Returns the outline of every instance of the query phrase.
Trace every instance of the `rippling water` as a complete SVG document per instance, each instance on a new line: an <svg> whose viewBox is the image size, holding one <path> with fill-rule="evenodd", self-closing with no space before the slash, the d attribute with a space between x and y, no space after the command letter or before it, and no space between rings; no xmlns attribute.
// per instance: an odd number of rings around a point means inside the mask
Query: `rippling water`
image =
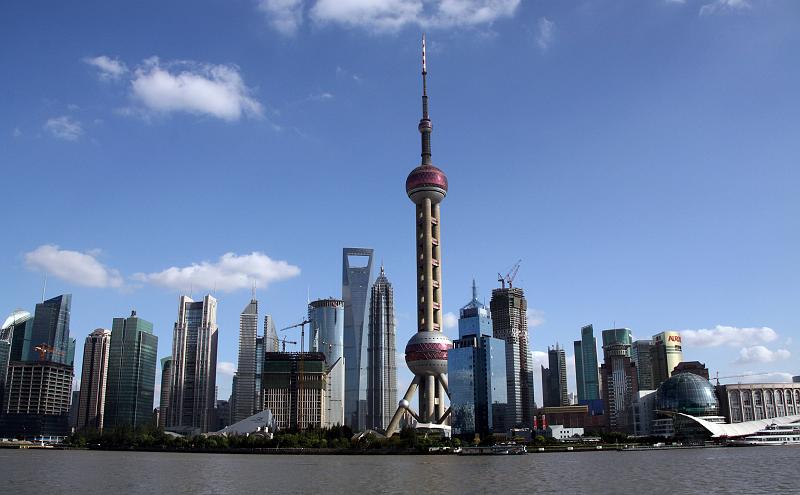
<svg viewBox="0 0 800 495"><path fill-rule="evenodd" d="M506 457L414 456L296 456L77 451L0 450L0 493L17 494L168 494L320 493L325 495L344 493L579 493L588 495L625 493L644 494L735 493L740 495L756 493L800 493L800 447L754 447L638 452L599 452L536 454Z"/></svg>

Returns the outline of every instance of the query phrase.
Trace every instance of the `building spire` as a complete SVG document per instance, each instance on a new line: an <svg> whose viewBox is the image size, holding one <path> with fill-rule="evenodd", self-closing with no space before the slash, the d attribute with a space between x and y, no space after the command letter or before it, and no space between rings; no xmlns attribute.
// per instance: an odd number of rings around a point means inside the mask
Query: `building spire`
<svg viewBox="0 0 800 495"><path fill-rule="evenodd" d="M478 294L476 282L474 278L473 277L472 287L473 301L477 301L478 299Z"/></svg>
<svg viewBox="0 0 800 495"><path fill-rule="evenodd" d="M422 140L422 165L431 165L431 145L430 136L432 129L432 125L428 111L427 79L426 45L425 36L423 33L422 42L422 81L423 85L422 102L422 116L418 128L421 134Z"/></svg>

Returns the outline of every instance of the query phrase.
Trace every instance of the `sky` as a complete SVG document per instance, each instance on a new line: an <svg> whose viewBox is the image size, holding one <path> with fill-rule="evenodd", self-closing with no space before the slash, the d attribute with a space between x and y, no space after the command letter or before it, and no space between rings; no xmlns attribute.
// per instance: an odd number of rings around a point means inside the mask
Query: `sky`
<svg viewBox="0 0 800 495"><path fill-rule="evenodd" d="M570 365L569 388L575 390L572 344L583 326L631 328L636 339L668 330L682 331L685 360L699 360L728 381L785 381L800 373L800 198L800 124L799 3L794 0L236 0L140 2L8 0L0 5L0 175L4 191L0 219L6 233L0 246L0 312L35 308L47 272L46 297L73 293L71 333L78 340L77 369L85 336L133 310L154 324L161 356L169 356L180 294L215 294L219 301L219 398L227 398L237 357L238 319L256 281L260 310L273 315L279 328L301 321L309 298L341 297L341 253L344 246L371 247L395 288L398 350L414 332L414 209L403 188L407 173L420 162L420 37L427 35L433 162L447 173L451 189L442 205L443 293L448 335L456 338L455 315L470 298L473 277L487 303L498 276L522 259L515 285L526 289L538 400L541 388L538 369L550 345L564 345ZM412 377L399 358L400 394Z"/></svg>

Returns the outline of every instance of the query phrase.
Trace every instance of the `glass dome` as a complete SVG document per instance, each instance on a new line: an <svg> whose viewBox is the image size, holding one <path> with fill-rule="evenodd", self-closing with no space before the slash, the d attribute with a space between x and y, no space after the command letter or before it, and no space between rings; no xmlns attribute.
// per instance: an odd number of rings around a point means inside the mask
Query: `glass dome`
<svg viewBox="0 0 800 495"><path fill-rule="evenodd" d="M677 412L697 416L713 416L718 414L719 404L712 385L708 380L696 374L685 372L676 374L659 386L656 393L656 406L658 410Z"/></svg>

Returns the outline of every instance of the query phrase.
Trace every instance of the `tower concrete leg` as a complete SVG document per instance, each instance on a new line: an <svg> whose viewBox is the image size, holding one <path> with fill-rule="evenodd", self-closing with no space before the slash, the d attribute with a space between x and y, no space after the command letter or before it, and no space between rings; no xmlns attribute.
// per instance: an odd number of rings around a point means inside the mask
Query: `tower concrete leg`
<svg viewBox="0 0 800 495"><path fill-rule="evenodd" d="M425 382L425 407L423 415L425 422L433 422L436 418L436 382L434 376L428 376L424 378ZM421 405L419 409L423 409Z"/></svg>
<svg viewBox="0 0 800 495"><path fill-rule="evenodd" d="M407 409L403 406L399 405L386 430L386 436L391 437L396 431L403 413ZM408 388L401 402L402 405L404 402L410 402L419 385L422 378L417 376L415 376Z"/></svg>

